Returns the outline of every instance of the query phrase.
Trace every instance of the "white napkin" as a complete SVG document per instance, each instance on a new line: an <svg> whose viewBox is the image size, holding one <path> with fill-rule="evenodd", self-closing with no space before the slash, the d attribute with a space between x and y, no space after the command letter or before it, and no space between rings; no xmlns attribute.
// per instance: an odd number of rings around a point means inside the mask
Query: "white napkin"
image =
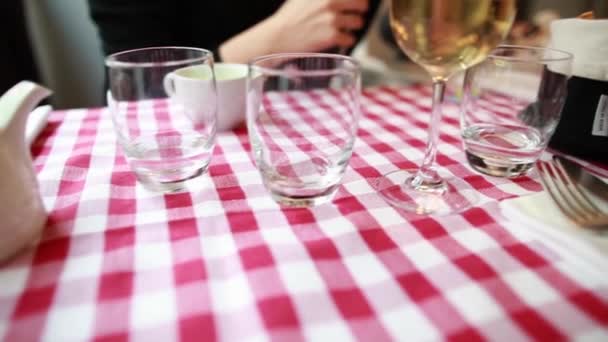
<svg viewBox="0 0 608 342"><path fill-rule="evenodd" d="M53 109L49 104L44 106L40 106L33 110L29 115L27 119L25 136L27 145L31 145L35 139L47 123L49 113Z"/></svg>
<svg viewBox="0 0 608 342"><path fill-rule="evenodd" d="M554 48L564 50L574 54L574 60L572 68L572 75L602 81L608 81L608 20L593 20L574 18L556 20L551 23L551 35L550 46ZM560 65L554 64L559 69Z"/></svg>
<svg viewBox="0 0 608 342"><path fill-rule="evenodd" d="M537 236L551 247L555 247L556 251L562 255L566 254L570 257L574 256L579 258L601 270L608 272L608 232L599 234L579 226L564 215L552 200L547 192L544 191L533 195L502 201L500 205L503 215L510 221L509 228L514 229L524 229ZM608 204L600 201L594 201L600 208L608 213Z"/></svg>

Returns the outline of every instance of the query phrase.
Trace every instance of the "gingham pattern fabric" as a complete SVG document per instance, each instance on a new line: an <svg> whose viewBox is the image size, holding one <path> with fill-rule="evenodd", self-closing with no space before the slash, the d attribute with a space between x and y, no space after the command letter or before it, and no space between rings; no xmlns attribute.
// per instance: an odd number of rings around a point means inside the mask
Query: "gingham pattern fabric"
<svg viewBox="0 0 608 342"><path fill-rule="evenodd" d="M539 239L525 233L526 228L506 229L508 221L499 211L497 201L542 190L534 175L514 180L491 178L475 173L467 165L460 145L457 108L448 104L441 130L438 160L441 169L471 185L480 197L479 205L461 214L441 217L421 217L402 213L387 205L370 185L374 178L394 169L415 167L422 159L430 106L429 87L391 88L366 89L362 101L364 111L352 160L333 203L310 209L281 209L269 197L251 160L245 128L220 134L208 175L199 178L186 193L162 194L145 191L136 181L117 148L109 113L105 110L73 110L53 113L47 126L33 147L34 161L49 218L40 242L0 267L0 341L61 341L84 340L109 341L213 341L314 340L318 341L453 340L608 340L608 276L554 251Z"/></svg>
<svg viewBox="0 0 608 342"><path fill-rule="evenodd" d="M284 179L288 176L291 189L298 189L299 196L319 189L336 188L341 173L346 167L344 160L350 156L356 136L357 120L359 116L357 91L353 88L345 91L322 89L302 91L264 92L257 117L249 119L253 127L249 132L254 135L253 146L258 146L258 167L268 174L265 179L274 178ZM280 187L280 181L276 181L273 187Z"/></svg>

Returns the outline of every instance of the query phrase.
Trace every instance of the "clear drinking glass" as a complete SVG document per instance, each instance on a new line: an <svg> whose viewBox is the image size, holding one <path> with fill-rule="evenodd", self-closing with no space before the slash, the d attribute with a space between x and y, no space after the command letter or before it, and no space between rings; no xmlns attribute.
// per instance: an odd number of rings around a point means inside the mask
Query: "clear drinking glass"
<svg viewBox="0 0 608 342"><path fill-rule="evenodd" d="M566 96L568 79L571 73L573 57L570 53L548 48L516 46L500 46L482 63L468 70L465 75L461 117L462 137L467 158L471 166L478 171L494 176L507 177L515 177L525 174L534 164L546 147L558 123Z"/></svg>
<svg viewBox="0 0 608 342"><path fill-rule="evenodd" d="M452 75L482 61L507 35L515 16L516 0L391 0L389 9L391 26L395 38L402 50L412 60L428 71L433 81L433 105L428 132L428 140L425 156L418 170L399 170L386 175L377 181L376 188L381 196L393 206L419 214L447 214L461 211L471 206L474 201L458 183L447 181L438 173L434 166L437 152L438 131L446 82Z"/></svg>
<svg viewBox="0 0 608 342"><path fill-rule="evenodd" d="M266 188L279 204L293 207L310 206L330 201L337 190L351 156L360 114L360 102L361 81L359 64L352 58L334 54L290 53L265 56L253 60L249 66L247 101L247 117L249 134L256 163Z"/></svg>
<svg viewBox="0 0 608 342"><path fill-rule="evenodd" d="M155 47L122 52L109 56L106 60L109 78L109 90L107 98L119 144L131 168L139 180L146 188L162 191L177 191L184 187L185 181L198 176L205 172L210 161L215 142L217 97L212 53L202 49L182 47Z"/></svg>

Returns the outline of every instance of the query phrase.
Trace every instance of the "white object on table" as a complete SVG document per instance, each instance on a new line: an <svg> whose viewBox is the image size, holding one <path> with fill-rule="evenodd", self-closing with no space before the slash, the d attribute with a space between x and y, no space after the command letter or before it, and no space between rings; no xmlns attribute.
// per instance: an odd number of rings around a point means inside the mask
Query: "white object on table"
<svg viewBox="0 0 608 342"><path fill-rule="evenodd" d="M528 232L538 236L551 247L555 247L555 251L564 256L570 258L574 256L593 266L597 269L608 273L608 234L594 232L586 228L579 226L564 215L552 200L547 192L545 191L536 194L502 201L500 205L503 215L515 224L508 227L520 229L524 227ZM600 209L608 213L608 203L595 201Z"/></svg>
<svg viewBox="0 0 608 342"><path fill-rule="evenodd" d="M556 20L551 23L551 36L550 47L567 51L575 55L573 63L572 75L602 81L608 81L608 33L608 20L593 20L574 18Z"/></svg>
<svg viewBox="0 0 608 342"><path fill-rule="evenodd" d="M6 259L29 244L36 240L45 224L47 216L39 191L35 172L26 142L25 131L28 124L29 115L37 104L51 93L48 89L29 81L21 81L0 97L0 144L3 148L0 154L0 167L2 174L0 181L0 260ZM32 121L32 131L40 125L42 121L46 122L46 116L39 113L38 118Z"/></svg>
<svg viewBox="0 0 608 342"><path fill-rule="evenodd" d="M40 106L35 109L29 114L26 125L26 129L25 136L27 145L31 145L38 135L46 125L48 120L48 116L53 107L49 105L43 105L45 106Z"/></svg>

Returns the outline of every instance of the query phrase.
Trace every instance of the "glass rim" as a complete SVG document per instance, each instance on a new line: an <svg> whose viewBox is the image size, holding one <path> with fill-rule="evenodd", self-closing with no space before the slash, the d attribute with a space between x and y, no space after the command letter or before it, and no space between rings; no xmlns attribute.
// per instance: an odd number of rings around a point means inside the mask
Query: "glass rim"
<svg viewBox="0 0 608 342"><path fill-rule="evenodd" d="M550 47L530 46L520 45L499 45L492 51L488 57L492 59L497 59L515 62L535 62L541 64L549 63L554 62L562 62L571 61L574 59L574 55L571 53L563 50L557 49ZM538 52L549 51L555 53L562 56L552 57L540 55L536 58L528 58L496 55L497 50L498 51L502 49L506 50L525 51L531 51Z"/></svg>
<svg viewBox="0 0 608 342"><path fill-rule="evenodd" d="M105 59L105 65L110 68L144 68L157 67L176 66L198 62L203 62L210 59L213 61L213 53L208 50L200 48L180 46L155 46L153 47L149 47L132 49L121 51L108 55ZM130 62L117 60L120 57L137 52L148 51L152 50L186 50L200 52L203 54L199 57L193 57L161 62Z"/></svg>
<svg viewBox="0 0 608 342"><path fill-rule="evenodd" d="M347 73L354 73L359 75L361 71L361 65L355 58L339 54L325 53L301 53L296 52L292 53L278 53L259 56L252 59L247 63L250 75L253 68L258 73L271 76L329 76ZM297 58L317 58L346 61L352 64L350 67L342 65L338 68L329 69L307 70L282 69L257 65L258 63L275 59L295 59Z"/></svg>

